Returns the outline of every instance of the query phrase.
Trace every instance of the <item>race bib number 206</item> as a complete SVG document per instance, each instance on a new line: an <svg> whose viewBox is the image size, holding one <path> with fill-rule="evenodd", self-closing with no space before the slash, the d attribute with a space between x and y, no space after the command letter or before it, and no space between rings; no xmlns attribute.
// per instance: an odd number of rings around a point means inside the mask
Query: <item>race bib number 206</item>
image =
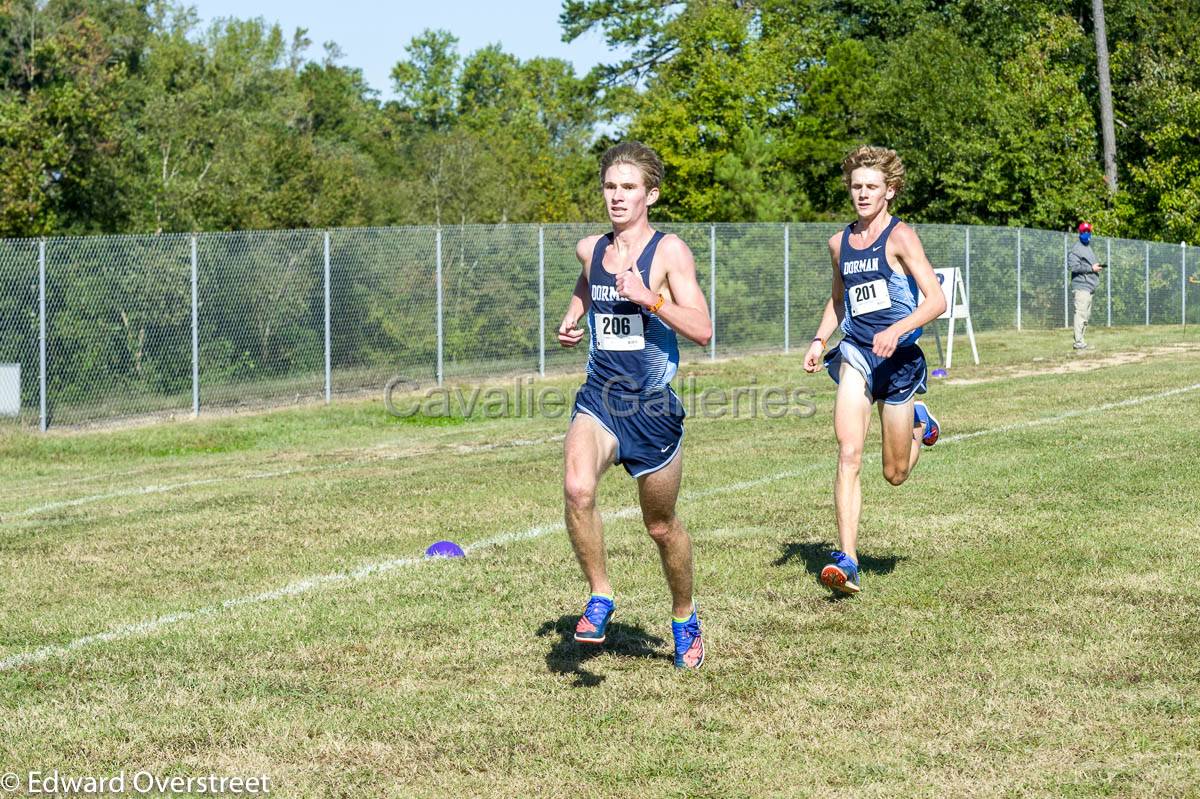
<svg viewBox="0 0 1200 799"><path fill-rule="evenodd" d="M595 314L595 327L596 345L598 349L612 351L636 351L645 349L643 320L641 314Z"/></svg>

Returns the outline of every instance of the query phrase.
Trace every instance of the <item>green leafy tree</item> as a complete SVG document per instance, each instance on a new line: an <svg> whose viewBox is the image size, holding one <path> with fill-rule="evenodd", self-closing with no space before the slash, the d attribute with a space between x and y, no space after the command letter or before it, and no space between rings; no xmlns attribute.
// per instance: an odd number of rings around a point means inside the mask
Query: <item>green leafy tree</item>
<svg viewBox="0 0 1200 799"><path fill-rule="evenodd" d="M921 28L891 46L878 81L872 86L870 124L875 140L900 151L911 179L903 200L904 213L918 220L983 224L1019 224L1055 228L1100 206L1100 198L1093 199L1099 172L1094 168L1095 132L1086 99L1076 90L1083 68L1070 54L1088 45L1080 28L1067 18L1048 18L1044 26L1028 36L1025 48L1006 63L997 76L987 56L946 27Z"/></svg>
<svg viewBox="0 0 1200 799"><path fill-rule="evenodd" d="M1200 242L1200 136L1200 68L1194 54L1196 40L1200 40L1200 19L1191 3L1177 0L1151 5L1109 3L1106 7L1111 40L1116 44L1113 56L1114 105L1117 122L1119 173L1126 175L1114 212L1114 221L1131 235L1174 241Z"/></svg>
<svg viewBox="0 0 1200 799"><path fill-rule="evenodd" d="M595 116L589 101L589 83L576 78L569 64L555 59L520 60L495 45L480 49L461 61L453 48L457 41L446 32L428 31L414 38L407 50L409 57L392 70L400 98L389 107L393 136L402 161L400 171L415 220L457 225L473 222L548 221L579 219L588 214L594 184L584 178L593 160L588 148Z"/></svg>
<svg viewBox="0 0 1200 799"><path fill-rule="evenodd" d="M0 4L0 26L6 34L0 39L3 85L0 91L0 235L35 235L72 226L72 211L104 214L104 201L92 198L97 191L110 196L115 187L106 180L105 160L112 152L117 129L117 103L115 89L124 73L124 65L112 62L112 53L98 24L87 16L65 17L56 6L44 8L27 1Z"/></svg>
<svg viewBox="0 0 1200 799"><path fill-rule="evenodd" d="M414 120L433 129L440 129L450 124L456 112L456 94L460 60L457 50L458 39L448 32L439 30L427 30L414 38L406 48L408 59L397 63L393 68L391 75L399 106L409 112Z"/></svg>
<svg viewBox="0 0 1200 799"><path fill-rule="evenodd" d="M562 18L568 38L598 27L612 44L630 49L630 57L596 72L611 112L628 115L627 135L657 148L669 172L660 213L672 219L745 221L812 218L821 215L834 192L834 169L859 127L861 87L873 61L863 46L841 42L835 16L820 3L761 2L626 3L613 0L566 2Z"/></svg>

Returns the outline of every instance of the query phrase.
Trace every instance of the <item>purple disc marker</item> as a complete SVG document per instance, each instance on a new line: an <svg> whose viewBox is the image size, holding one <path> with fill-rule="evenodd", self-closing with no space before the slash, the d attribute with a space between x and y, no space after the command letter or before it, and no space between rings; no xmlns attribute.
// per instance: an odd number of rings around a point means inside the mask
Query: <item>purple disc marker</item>
<svg viewBox="0 0 1200 799"><path fill-rule="evenodd" d="M430 545L425 552L426 557L434 557L457 558L465 557L465 553L461 547L452 541L443 540Z"/></svg>
<svg viewBox="0 0 1200 799"><path fill-rule="evenodd" d="M932 376L935 378L943 378L948 376L948 370L939 368L932 371Z"/></svg>

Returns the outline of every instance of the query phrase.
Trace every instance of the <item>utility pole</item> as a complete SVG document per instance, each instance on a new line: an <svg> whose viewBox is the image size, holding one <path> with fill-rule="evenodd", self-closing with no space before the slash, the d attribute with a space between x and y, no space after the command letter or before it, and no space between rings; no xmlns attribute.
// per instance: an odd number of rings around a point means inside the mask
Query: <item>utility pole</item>
<svg viewBox="0 0 1200 799"><path fill-rule="evenodd" d="M1105 178L1110 195L1117 192L1116 153L1111 83L1105 23L1104 4L1103 0L1092 0L1094 23L1094 33L1096 49L1103 151L1105 170Z"/></svg>

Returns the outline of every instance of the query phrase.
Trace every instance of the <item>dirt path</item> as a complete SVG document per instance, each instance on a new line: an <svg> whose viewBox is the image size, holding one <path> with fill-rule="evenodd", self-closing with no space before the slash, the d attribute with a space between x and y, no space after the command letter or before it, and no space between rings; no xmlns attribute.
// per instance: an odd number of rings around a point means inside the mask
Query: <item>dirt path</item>
<svg viewBox="0 0 1200 799"><path fill-rule="evenodd" d="M1127 365L1142 362L1153 358L1195 352L1200 352L1200 344L1176 344L1131 351L1114 353L1103 357L1093 358L1081 358L1042 368L1033 368L1023 365L1002 368L997 374L975 378L949 378L940 382L947 385L975 385L1023 377L1054 374L1068 374L1088 372L1109 367ZM1035 363L1040 360L1045 361L1049 359L1035 359Z"/></svg>

